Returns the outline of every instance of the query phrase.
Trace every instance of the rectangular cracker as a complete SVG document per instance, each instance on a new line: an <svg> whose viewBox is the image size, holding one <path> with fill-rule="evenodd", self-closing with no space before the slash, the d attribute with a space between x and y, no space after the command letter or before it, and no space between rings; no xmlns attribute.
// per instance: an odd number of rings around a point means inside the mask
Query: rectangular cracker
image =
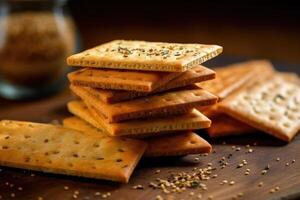
<svg viewBox="0 0 300 200"><path fill-rule="evenodd" d="M126 120L133 119L162 117L179 114L186 113L192 109L197 106L203 106L215 104L217 101L217 97L206 91L202 89L193 89L167 92L145 97L140 98L129 101L122 102L114 104L109 104L105 103L98 99L90 93L84 87L80 87L72 85L70 87L73 92L87 103L93 106L99 115L100 115L109 123L125 121Z"/></svg>
<svg viewBox="0 0 300 200"><path fill-rule="evenodd" d="M183 72L212 58L218 55L222 52L223 48L217 45L191 44L168 43L139 41L114 40L112 41L71 56L67 58L67 64L73 66L83 66L99 68L125 69L134 70L160 71L179 72Z"/></svg>
<svg viewBox="0 0 300 200"><path fill-rule="evenodd" d="M278 138L288 142L296 135L300 128L300 88L299 84L295 83L294 80L290 81L287 78L280 75L276 75L268 80L259 81L255 84L231 96L219 104L219 109L225 113L249 125L272 135Z"/></svg>
<svg viewBox="0 0 300 200"><path fill-rule="evenodd" d="M109 180L121 182L128 182L129 178L138 162L146 149L147 144L141 141L130 139L109 137L99 134L93 134L83 135L81 132L53 125L28 122L2 120L0 123L0 163L2 166L6 166L40 171L61 174L92 178Z"/></svg>
<svg viewBox="0 0 300 200"><path fill-rule="evenodd" d="M242 135L250 133L255 132L256 129L248 125L233 118L232 117L225 114L219 114L221 113L217 114L212 118L213 124L207 129L206 129L209 136L213 138L220 137L235 135Z"/></svg>
<svg viewBox="0 0 300 200"><path fill-rule="evenodd" d="M150 92L159 87L167 83L173 79L181 75L183 73L165 72L149 72L138 71L118 70L102 69L84 68L70 73L69 72L68 77L69 81L74 85L78 85L87 86L95 88L132 91L146 92Z"/></svg>
<svg viewBox="0 0 300 200"><path fill-rule="evenodd" d="M215 73L214 71L199 65L182 73L179 77L175 78L174 79L151 92L138 92L134 91L114 90L108 90L90 87L86 87L89 91L91 93L102 101L106 103L115 103L140 97L150 95L148 94L153 94L176 88L182 87L196 83L213 79L215 78Z"/></svg>
<svg viewBox="0 0 300 200"><path fill-rule="evenodd" d="M170 132L186 130L191 130L207 128L211 126L211 121L195 109L191 112L183 115L170 117L166 118L150 119L140 120L132 120L124 122L118 123L107 123L101 116L96 113L94 109L90 109L81 101L70 101L67 105L70 112L76 116L86 121L91 124L95 127L106 132L108 135L115 136L126 136L124 135L133 136L147 136L160 135L166 132Z"/></svg>
<svg viewBox="0 0 300 200"><path fill-rule="evenodd" d="M165 136L161 136L149 138L144 140L148 145L147 149L144 154L144 156L181 156L191 154L207 153L211 152L212 147L209 143L195 133L190 131L182 132L170 135ZM86 132L90 134L92 133L97 134L105 134L78 117L70 117L63 120L63 124L65 127L74 129L79 131Z"/></svg>
<svg viewBox="0 0 300 200"><path fill-rule="evenodd" d="M207 90L216 95L221 99L225 98L237 90L241 87L257 77L262 75L266 77L270 76L274 73L274 69L270 61L264 60L254 60L252 61L242 62L214 69L217 75L215 79L209 81L203 82L196 84L200 87Z"/></svg>

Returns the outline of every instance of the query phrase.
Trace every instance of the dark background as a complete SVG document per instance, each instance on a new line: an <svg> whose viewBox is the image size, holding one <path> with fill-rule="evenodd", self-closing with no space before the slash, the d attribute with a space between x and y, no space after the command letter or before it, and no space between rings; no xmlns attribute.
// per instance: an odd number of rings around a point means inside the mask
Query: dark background
<svg viewBox="0 0 300 200"><path fill-rule="evenodd" d="M296 1L202 1L165 1L161 0L143 1L117 1L83 0L71 0L68 4L69 9L75 20L82 38L83 48L88 48L107 41L115 39L135 39L155 41L184 42L212 43L224 46L224 55L236 56L250 58L268 58L275 62L292 63L296 64L300 63L300 7Z"/></svg>

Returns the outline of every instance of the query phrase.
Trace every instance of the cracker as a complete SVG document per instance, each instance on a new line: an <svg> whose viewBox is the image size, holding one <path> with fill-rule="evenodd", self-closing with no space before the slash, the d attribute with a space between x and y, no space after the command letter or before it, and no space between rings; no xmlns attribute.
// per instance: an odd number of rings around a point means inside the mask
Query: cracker
<svg viewBox="0 0 300 200"><path fill-rule="evenodd" d="M220 54L223 50L221 46L215 45L191 44L166 43L158 42L134 41L119 40L115 40L71 56L67 58L67 64L73 66L84 66L100 68L126 69L135 70L165 71L174 72L182 72L206 61Z"/></svg>
<svg viewBox="0 0 300 200"><path fill-rule="evenodd" d="M215 78L215 72L213 71L200 65L181 73L183 74L162 86L149 93L150 92L123 91L125 90L108 90L96 88L88 87L86 87L87 90L102 101L106 103L115 103L140 97L150 95L148 94L153 94L176 88L183 87L189 85L191 85L195 83L213 79Z"/></svg>
<svg viewBox="0 0 300 200"><path fill-rule="evenodd" d="M235 135L242 135L255 132L256 129L227 115L223 114L216 114L212 120L213 122L210 128L207 129L207 133L208 133L210 137L216 138L217 137L221 137Z"/></svg>
<svg viewBox="0 0 300 200"><path fill-rule="evenodd" d="M165 72L150 72L136 71L120 70L100 69L85 68L72 72L68 74L68 78L72 84L104 89L123 90L137 91L142 92L150 92L159 87L165 84L171 80L181 75L183 73Z"/></svg>
<svg viewBox="0 0 300 200"><path fill-rule="evenodd" d="M101 116L96 113L94 109L90 109L81 101L70 101L67 106L70 112L76 116L86 121L91 124L95 127L106 132L108 134L112 136L122 136L126 135L131 136L149 136L165 134L165 132L200 129L207 128L211 126L211 121L195 109L191 112L183 115L170 117L166 118L150 119L140 120L132 120L124 122L118 123L107 123Z"/></svg>
<svg viewBox="0 0 300 200"><path fill-rule="evenodd" d="M118 122L131 119L136 119L152 117L153 118L158 117L162 117L179 114L186 113L192 109L197 106L202 106L215 104L217 101L217 97L206 91L202 89L191 89L187 90L173 91L140 98L129 101L122 102L114 104L108 104L101 101L91 94L84 87L80 87L71 85L70 87L73 92L87 103L93 106L99 115L101 115L108 123Z"/></svg>
<svg viewBox="0 0 300 200"><path fill-rule="evenodd" d="M216 95L221 99L225 98L237 90L241 87L257 77L263 76L266 77L270 76L274 73L274 69L272 65L269 61L265 60L254 60L252 61L248 61L226 66L225 67L215 68L214 72L215 71L217 75L216 79L204 82L198 83L197 85L202 88L207 90Z"/></svg>
<svg viewBox="0 0 300 200"><path fill-rule="evenodd" d="M52 173L63 174L100 179L111 180L121 182L128 182L129 178L138 162L143 154L147 146L144 142L136 140L121 138L103 137L103 135L97 134L92 134L84 135L80 132L55 125L16 121L2 120L0 123L0 163L2 166L6 166L34 170Z"/></svg>
<svg viewBox="0 0 300 200"><path fill-rule="evenodd" d="M145 153L146 156L156 157L157 156L180 156L189 154L210 153L212 149L211 145L205 140L195 133L191 132L192 131L188 131L183 133L179 133L175 135L169 136L169 135L157 137L154 137L146 140L148 144L148 147Z"/></svg>
<svg viewBox="0 0 300 200"><path fill-rule="evenodd" d="M231 96L219 104L219 109L225 113L249 125L272 135L278 138L290 142L300 129L300 86L293 81L288 80L279 75L275 75L274 77L263 81L259 81L255 84Z"/></svg>
<svg viewBox="0 0 300 200"><path fill-rule="evenodd" d="M161 136L144 139L144 141L148 144L147 149L144 154L144 156L174 156L192 154L205 153L209 153L212 148L210 144L202 138L195 133L190 131L186 131L175 134L165 136ZM65 127L74 129L79 131L86 132L90 134L102 134L107 135L83 120L77 117L70 117L63 120L63 124Z"/></svg>

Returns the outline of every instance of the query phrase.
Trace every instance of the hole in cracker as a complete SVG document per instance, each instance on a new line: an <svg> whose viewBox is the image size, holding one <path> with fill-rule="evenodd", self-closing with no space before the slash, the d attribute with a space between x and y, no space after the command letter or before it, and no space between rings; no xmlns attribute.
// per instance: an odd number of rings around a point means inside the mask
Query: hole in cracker
<svg viewBox="0 0 300 200"><path fill-rule="evenodd" d="M6 140L11 138L9 137L11 136L7 136L3 138L6 139Z"/></svg>
<svg viewBox="0 0 300 200"><path fill-rule="evenodd" d="M92 166L92 169L96 170L97 168L94 166Z"/></svg>
<svg viewBox="0 0 300 200"><path fill-rule="evenodd" d="M269 120L274 120L277 119L273 116L269 116Z"/></svg>
<svg viewBox="0 0 300 200"><path fill-rule="evenodd" d="M47 156L50 154L47 152L45 152L44 155Z"/></svg>
<svg viewBox="0 0 300 200"><path fill-rule="evenodd" d="M69 168L70 167L71 167L75 166L71 163L68 163Z"/></svg>
<svg viewBox="0 0 300 200"><path fill-rule="evenodd" d="M124 160L120 159L117 159L116 162L122 162Z"/></svg>
<svg viewBox="0 0 300 200"><path fill-rule="evenodd" d="M72 156L76 158L80 157L79 156L77 153L73 153Z"/></svg>
<svg viewBox="0 0 300 200"><path fill-rule="evenodd" d="M93 147L97 148L101 146L97 143L95 143L94 142Z"/></svg>
<svg viewBox="0 0 300 200"><path fill-rule="evenodd" d="M104 160L104 158L102 157L97 157L94 159L99 160Z"/></svg>
<svg viewBox="0 0 300 200"><path fill-rule="evenodd" d="M27 163L30 162L30 157L25 157L24 161Z"/></svg>
<svg viewBox="0 0 300 200"><path fill-rule="evenodd" d="M24 135L24 138L27 139L31 138L32 137L28 135Z"/></svg>
<svg viewBox="0 0 300 200"><path fill-rule="evenodd" d="M118 151L121 152L126 152L121 148L119 148Z"/></svg>
<svg viewBox="0 0 300 200"><path fill-rule="evenodd" d="M194 92L193 95L196 96L202 96L202 94L198 92Z"/></svg>
<svg viewBox="0 0 300 200"><path fill-rule="evenodd" d="M196 141L192 140L189 142L192 144L196 144Z"/></svg>
<svg viewBox="0 0 300 200"><path fill-rule="evenodd" d="M123 165L122 168L127 168L129 166L127 165Z"/></svg>
<svg viewBox="0 0 300 200"><path fill-rule="evenodd" d="M45 139L44 142L44 143L48 143L49 141L49 139Z"/></svg>
<svg viewBox="0 0 300 200"><path fill-rule="evenodd" d="M50 160L49 159L48 164L52 164L52 161Z"/></svg>
<svg viewBox="0 0 300 200"><path fill-rule="evenodd" d="M74 141L74 145L75 143L77 145L81 143L78 141Z"/></svg>
<svg viewBox="0 0 300 200"><path fill-rule="evenodd" d="M52 153L56 155L60 153L60 151L56 150L55 149Z"/></svg>
<svg viewBox="0 0 300 200"><path fill-rule="evenodd" d="M5 149L5 150L10 148L6 145L5 145L1 147L3 148L1 149Z"/></svg>

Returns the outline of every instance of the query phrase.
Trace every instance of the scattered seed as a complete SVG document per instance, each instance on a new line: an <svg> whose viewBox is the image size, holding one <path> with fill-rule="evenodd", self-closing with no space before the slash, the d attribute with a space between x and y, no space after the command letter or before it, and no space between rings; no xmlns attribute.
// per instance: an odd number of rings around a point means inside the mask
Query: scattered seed
<svg viewBox="0 0 300 200"><path fill-rule="evenodd" d="M64 190L69 190L69 187L68 186L64 186Z"/></svg>
<svg viewBox="0 0 300 200"><path fill-rule="evenodd" d="M202 197L202 195L200 194L196 196L198 197L196 198L201 199Z"/></svg>
<svg viewBox="0 0 300 200"><path fill-rule="evenodd" d="M242 197L244 194L245 193L242 192L238 193L238 197Z"/></svg>
<svg viewBox="0 0 300 200"><path fill-rule="evenodd" d="M214 178L215 178L219 175L215 174L211 177Z"/></svg>
<svg viewBox="0 0 300 200"><path fill-rule="evenodd" d="M212 163L208 163L207 166L212 166Z"/></svg>
<svg viewBox="0 0 300 200"><path fill-rule="evenodd" d="M213 196L211 194L209 197L208 195L208 200L212 200L213 198Z"/></svg>
<svg viewBox="0 0 300 200"><path fill-rule="evenodd" d="M296 160L294 159L293 158L292 163L295 163Z"/></svg>
<svg viewBox="0 0 300 200"><path fill-rule="evenodd" d="M163 200L163 198L159 195L157 195L156 198L156 200Z"/></svg>
<svg viewBox="0 0 300 200"><path fill-rule="evenodd" d="M253 149L248 149L248 153L252 153L253 151Z"/></svg>
<svg viewBox="0 0 300 200"><path fill-rule="evenodd" d="M230 147L233 149L235 149L237 147L233 145L233 146Z"/></svg>
<svg viewBox="0 0 300 200"><path fill-rule="evenodd" d="M13 198L16 196L15 193L11 193L10 197L11 196Z"/></svg>
<svg viewBox="0 0 300 200"><path fill-rule="evenodd" d="M263 186L263 182L259 182L258 187L262 187Z"/></svg>
<svg viewBox="0 0 300 200"><path fill-rule="evenodd" d="M289 163L286 163L286 166L289 166Z"/></svg>
<svg viewBox="0 0 300 200"><path fill-rule="evenodd" d="M237 168L239 168L243 167L243 164L241 163L237 165Z"/></svg>
<svg viewBox="0 0 300 200"><path fill-rule="evenodd" d="M273 193L275 192L275 189L271 188L273 189L269 189L271 190L268 192Z"/></svg>
<svg viewBox="0 0 300 200"><path fill-rule="evenodd" d="M279 191L281 189L278 187L279 186L275 187L275 191Z"/></svg>
<svg viewBox="0 0 300 200"><path fill-rule="evenodd" d="M107 198L108 197L107 194L102 194L101 198L102 197L103 198Z"/></svg>
<svg viewBox="0 0 300 200"><path fill-rule="evenodd" d="M230 181L229 184L230 185L234 185L236 183L234 181Z"/></svg>
<svg viewBox="0 0 300 200"><path fill-rule="evenodd" d="M190 192L189 195L192 196L194 195L194 192Z"/></svg>
<svg viewBox="0 0 300 200"><path fill-rule="evenodd" d="M43 197L39 197L36 199L40 200L43 200Z"/></svg>
<svg viewBox="0 0 300 200"><path fill-rule="evenodd" d="M100 192L96 192L95 191L94 196L100 196L102 194Z"/></svg>
<svg viewBox="0 0 300 200"><path fill-rule="evenodd" d="M131 188L135 189L143 189L145 188L141 185L136 185Z"/></svg>
<svg viewBox="0 0 300 200"><path fill-rule="evenodd" d="M79 195L79 191L75 190L77 191L74 191L75 196L76 195Z"/></svg>
<svg viewBox="0 0 300 200"><path fill-rule="evenodd" d="M246 170L245 175L249 175L251 173L247 171Z"/></svg>
<svg viewBox="0 0 300 200"><path fill-rule="evenodd" d="M261 174L264 175L267 173L267 170L262 170Z"/></svg>
<svg viewBox="0 0 300 200"><path fill-rule="evenodd" d="M234 150L239 151L242 149L239 147L238 147Z"/></svg>
<svg viewBox="0 0 300 200"><path fill-rule="evenodd" d="M161 171L160 170L156 170L155 173L156 174L160 173Z"/></svg>
<svg viewBox="0 0 300 200"><path fill-rule="evenodd" d="M200 160L197 156L196 158L195 156L194 161L199 161Z"/></svg>

